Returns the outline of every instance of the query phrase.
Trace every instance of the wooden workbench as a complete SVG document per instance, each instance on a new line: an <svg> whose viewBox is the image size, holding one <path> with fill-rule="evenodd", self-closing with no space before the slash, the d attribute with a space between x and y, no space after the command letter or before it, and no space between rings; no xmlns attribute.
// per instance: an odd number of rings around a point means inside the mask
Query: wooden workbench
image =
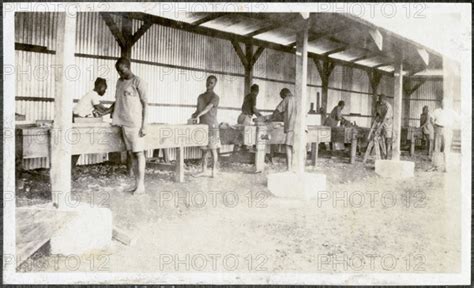
<svg viewBox="0 0 474 288"><path fill-rule="evenodd" d="M160 124L148 124L147 131L145 138L145 150L154 149L177 148L176 171L176 181L180 182L184 181L184 147L189 147L204 146L208 144L208 125L182 125ZM121 134L121 129L108 123L74 123L71 130L65 132L62 136L68 140L72 147L72 155L118 152L125 151L125 146ZM38 127L35 125L22 125L16 127L16 141L17 157L23 159L45 157L49 157L51 141L57 141L57 139L51 139L51 128L43 127Z"/></svg>
<svg viewBox="0 0 474 288"><path fill-rule="evenodd" d="M285 136L283 124L279 122L272 122L258 125L237 125L220 128L220 137L222 145L245 145L249 146L256 145L256 149L255 162L256 172L261 172L264 168L264 164L266 145L279 144L285 144ZM321 142L331 142L331 132L330 127L313 125L307 126L306 142L311 144L311 155L312 165L316 165L318 154L318 147Z"/></svg>
<svg viewBox="0 0 474 288"><path fill-rule="evenodd" d="M340 143L351 144L351 151L350 162L351 164L355 163L358 144L360 142L364 142L371 128L363 127L331 127L331 141L334 143Z"/></svg>

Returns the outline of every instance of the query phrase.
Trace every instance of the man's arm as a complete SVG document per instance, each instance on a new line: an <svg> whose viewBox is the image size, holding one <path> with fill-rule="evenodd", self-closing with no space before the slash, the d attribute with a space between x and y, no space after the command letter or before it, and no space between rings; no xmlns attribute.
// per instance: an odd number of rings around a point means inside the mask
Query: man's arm
<svg viewBox="0 0 474 288"><path fill-rule="evenodd" d="M252 98L252 110L253 114L254 114L258 117L262 116L262 115L256 106L256 96Z"/></svg>
<svg viewBox="0 0 474 288"><path fill-rule="evenodd" d="M209 103L203 110L194 117L192 118L198 118L203 115L204 115L210 111L213 108L214 104L213 103ZM196 112L197 114L197 111L193 114L194 116L195 114Z"/></svg>
<svg viewBox="0 0 474 288"><path fill-rule="evenodd" d="M140 131L140 136L142 137L146 135L146 128L147 110L148 102L147 97L147 93L145 85L141 80L137 88L140 99L140 101L142 105L142 116L141 114L142 119L141 123L142 123Z"/></svg>
<svg viewBox="0 0 474 288"><path fill-rule="evenodd" d="M197 114L195 118L197 118L208 113L213 107L216 107L217 109L219 102L219 97L216 95L214 95L214 96L203 110Z"/></svg>
<svg viewBox="0 0 474 288"><path fill-rule="evenodd" d="M102 113L109 111L107 110L109 109L102 104L100 102L99 104L93 105L93 107Z"/></svg>
<svg viewBox="0 0 474 288"><path fill-rule="evenodd" d="M281 113L283 113L285 111L287 103L287 97L281 101L273 112L271 118L272 116L272 120L280 118Z"/></svg>

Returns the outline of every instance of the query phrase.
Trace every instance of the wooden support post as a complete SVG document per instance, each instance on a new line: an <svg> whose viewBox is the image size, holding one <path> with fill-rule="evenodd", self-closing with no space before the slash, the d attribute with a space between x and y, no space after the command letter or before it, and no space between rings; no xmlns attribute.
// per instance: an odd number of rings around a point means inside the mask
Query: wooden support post
<svg viewBox="0 0 474 288"><path fill-rule="evenodd" d="M307 18L301 28L296 35L296 62L295 85L295 91L297 111L294 135L293 148L293 170L299 174L304 174L306 155L306 135L305 131L306 127L306 116L307 110L306 106L307 100L307 89L308 45L308 32L311 18Z"/></svg>
<svg viewBox="0 0 474 288"><path fill-rule="evenodd" d="M237 41L233 40L231 42L235 51L237 54L244 68L245 75L244 76L244 94L246 95L250 93L250 88L252 84L253 80L253 68L258 59L261 55L264 50L264 47L259 47L254 54L254 49L252 44L245 43L245 53L242 49L240 45Z"/></svg>
<svg viewBox="0 0 474 288"><path fill-rule="evenodd" d="M176 164L175 177L175 181L180 183L184 182L184 149L183 147L179 147L177 148L176 149Z"/></svg>
<svg viewBox="0 0 474 288"><path fill-rule="evenodd" d="M356 138L358 137L357 132L355 128L352 128L351 148L350 163L353 164L356 162L356 155L358 139Z"/></svg>
<svg viewBox="0 0 474 288"><path fill-rule="evenodd" d="M400 145L401 127L402 107L403 85L403 64L398 62L395 66L394 77L395 77L394 82L394 89L393 116L394 114L393 121L393 126L392 149L392 160L400 160Z"/></svg>
<svg viewBox="0 0 474 288"><path fill-rule="evenodd" d="M267 137L268 132L268 129L266 125L257 125L256 128L256 143L255 164L255 169L256 173L259 173L263 171L265 166L265 161L266 147L268 136Z"/></svg>
<svg viewBox="0 0 474 288"><path fill-rule="evenodd" d="M412 157L414 156L415 148L416 139L415 136L415 129L410 127L408 127L408 133L412 134L410 136L410 156Z"/></svg>
<svg viewBox="0 0 474 288"><path fill-rule="evenodd" d="M318 152L319 146L319 142L314 142L316 143L311 143L311 162L313 167L316 167L317 165Z"/></svg>
<svg viewBox="0 0 474 288"><path fill-rule="evenodd" d="M123 17L122 20L122 25L121 29L123 37L125 41L124 45L122 46L121 47L121 57L125 57L126 58L131 59L131 52L133 43L132 28L132 23L131 19L127 17Z"/></svg>
<svg viewBox="0 0 474 288"><path fill-rule="evenodd" d="M370 84L372 96L371 111L372 115L375 115L378 97L378 89L381 79L382 75L379 71L375 69L372 69L368 71L367 72Z"/></svg>
<svg viewBox="0 0 474 288"><path fill-rule="evenodd" d="M53 128L51 131L50 170L52 197L53 203L56 207L65 208L70 197L71 187L71 144L68 140L68 136L71 132L72 122L72 97L74 90L74 83L71 79L67 77L65 72L67 68L75 65L74 53L75 49L76 19L76 14L61 12L58 13L56 55L56 64L60 69L55 69L55 86L54 117Z"/></svg>
<svg viewBox="0 0 474 288"><path fill-rule="evenodd" d="M244 90L244 94L246 95L250 93L250 86L252 85L253 75L253 66L252 62L253 52L253 45L249 44L245 44L245 55L247 59L247 64L248 65L244 66L245 71Z"/></svg>
<svg viewBox="0 0 474 288"><path fill-rule="evenodd" d="M313 58L313 60L317 68L318 72L319 73L322 85L321 92L321 107L323 111L323 114L321 119L322 123L324 123L327 111L328 111L328 106L327 108L328 100L328 95L329 79L332 72L335 67L335 63L330 61L327 59L325 59L321 61L319 59Z"/></svg>

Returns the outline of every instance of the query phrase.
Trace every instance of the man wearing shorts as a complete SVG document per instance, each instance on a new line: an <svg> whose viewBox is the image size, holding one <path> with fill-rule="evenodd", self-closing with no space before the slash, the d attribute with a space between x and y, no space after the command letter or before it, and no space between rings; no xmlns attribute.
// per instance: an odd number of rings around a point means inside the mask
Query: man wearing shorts
<svg viewBox="0 0 474 288"><path fill-rule="evenodd" d="M144 179L145 171L144 138L146 134L147 98L146 89L146 84L142 79L132 73L129 60L125 58L120 58L115 65L117 71L120 77L117 81L116 88L116 100L112 117L112 125L120 126L122 131L122 135L131 163L132 170L135 177L135 187L130 191L134 194L140 194L145 193Z"/></svg>
<svg viewBox="0 0 474 288"><path fill-rule="evenodd" d="M293 151L294 132L296 120L296 99L288 88L284 88L280 91L280 95L283 99L277 107L273 113L273 118L277 117L282 114L283 114L284 129L285 137L286 159L287 165L287 170L290 171L292 167Z"/></svg>
<svg viewBox="0 0 474 288"><path fill-rule="evenodd" d="M207 161L209 149L212 153L213 160L212 171L212 177L215 177L218 171L217 170L218 157L217 150L220 146L219 130L217 118L217 111L219 103L219 96L214 92L214 88L217 82L217 79L213 74L206 79L206 92L205 92L198 96L197 107L196 111L190 116L194 119L199 118L199 124L207 124L209 129L209 145L201 147L202 151L202 172L194 176L207 176L208 172Z"/></svg>
<svg viewBox="0 0 474 288"><path fill-rule="evenodd" d="M391 159L392 151L392 144L393 122L393 113L392 106L388 102L384 94L379 94L379 101L377 107L377 111L381 117L382 121L382 128L381 133L385 139L386 147L386 152L385 159Z"/></svg>

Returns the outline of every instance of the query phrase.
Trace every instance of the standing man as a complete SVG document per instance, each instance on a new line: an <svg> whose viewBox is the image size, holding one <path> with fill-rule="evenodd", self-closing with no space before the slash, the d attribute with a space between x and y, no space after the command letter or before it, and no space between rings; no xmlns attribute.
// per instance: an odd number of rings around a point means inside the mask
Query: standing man
<svg viewBox="0 0 474 288"><path fill-rule="evenodd" d="M329 117L326 118L324 125L326 126L335 127L338 125L339 121L345 120L342 116L342 111L345 105L345 102L341 100L342 101L339 101L337 106L334 107L329 116Z"/></svg>
<svg viewBox="0 0 474 288"><path fill-rule="evenodd" d="M429 157L433 156L432 155L434 140L434 127L433 118L429 110L428 106L425 105L423 108L422 113L420 116L420 128L422 128L422 132L423 136L425 139L427 144L427 148ZM412 141L414 141L413 138Z"/></svg>
<svg viewBox="0 0 474 288"><path fill-rule="evenodd" d="M434 151L438 153L444 153L444 172L448 172L448 166L450 163L450 159L452 136L452 130L455 121L459 121L459 116L452 110L446 107L446 102L445 104L444 99L441 103L441 107L433 111L433 117L435 136Z"/></svg>
<svg viewBox="0 0 474 288"><path fill-rule="evenodd" d="M194 119L199 118L199 124L207 124L209 128L209 145L201 147L202 151L202 172L196 175L196 177L203 176L207 176L208 173L207 160L209 150L211 150L213 159L212 174L213 179L217 174L218 155L217 150L220 146L219 130L217 118L217 111L219 103L219 96L214 91L217 81L216 76L212 75L206 79L206 92L205 92L198 96L197 107L196 111L190 116Z"/></svg>
<svg viewBox="0 0 474 288"><path fill-rule="evenodd" d="M262 115L261 114L256 107L257 98L259 91L259 87L257 84L253 84L250 89L252 91L244 97L244 101L242 105L241 110L242 111L238 118L237 123L239 124L248 125L252 125L252 116L255 115L258 117Z"/></svg>
<svg viewBox="0 0 474 288"><path fill-rule="evenodd" d="M297 111L296 103L296 99L288 88L284 88L280 91L280 95L283 99L280 103L276 108L273 114L272 118L280 117L281 113L283 115L285 139L286 156L287 164L287 170L291 171L293 160L293 150L294 132L296 120L296 109Z"/></svg>
<svg viewBox="0 0 474 288"><path fill-rule="evenodd" d="M112 117L112 125L120 126L122 131L122 135L128 154L128 158L131 162L131 166L135 179L135 187L130 191L134 194L140 194L145 193L144 179L145 171L144 138L146 134L147 102L146 83L140 78L132 73L130 61L126 58L121 58L116 62L115 67L120 77L117 81L116 88L116 100Z"/></svg>
<svg viewBox="0 0 474 288"><path fill-rule="evenodd" d="M385 138L385 142L386 152L385 159L391 159L392 151L392 145L393 123L393 111L392 106L388 102L384 94L380 94L378 103L377 108L377 112L380 116L382 128L381 132L383 137ZM399 141L398 139L395 141Z"/></svg>

